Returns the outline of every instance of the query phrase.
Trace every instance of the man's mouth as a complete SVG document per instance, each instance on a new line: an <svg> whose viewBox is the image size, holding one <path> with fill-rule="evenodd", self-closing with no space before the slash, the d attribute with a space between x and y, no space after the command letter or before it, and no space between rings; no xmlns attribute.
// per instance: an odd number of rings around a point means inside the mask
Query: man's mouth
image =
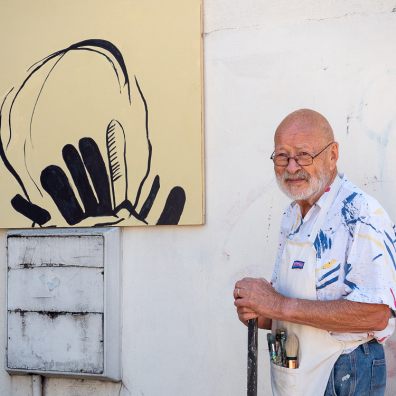
<svg viewBox="0 0 396 396"><path fill-rule="evenodd" d="M288 179L284 180L286 181L286 183L296 184L302 182L304 182L308 181L304 178L300 178L296 179Z"/></svg>

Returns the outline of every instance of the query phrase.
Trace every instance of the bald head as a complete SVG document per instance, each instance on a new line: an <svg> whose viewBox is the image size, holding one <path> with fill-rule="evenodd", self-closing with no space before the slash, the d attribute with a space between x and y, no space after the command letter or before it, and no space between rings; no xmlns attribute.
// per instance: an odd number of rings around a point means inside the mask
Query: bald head
<svg viewBox="0 0 396 396"><path fill-rule="evenodd" d="M304 132L302 133L308 134L320 144L328 142L334 141L334 136L332 128L326 118L316 111L309 109L301 109L291 113L284 118L277 128L274 136L275 142L280 134L294 134Z"/></svg>

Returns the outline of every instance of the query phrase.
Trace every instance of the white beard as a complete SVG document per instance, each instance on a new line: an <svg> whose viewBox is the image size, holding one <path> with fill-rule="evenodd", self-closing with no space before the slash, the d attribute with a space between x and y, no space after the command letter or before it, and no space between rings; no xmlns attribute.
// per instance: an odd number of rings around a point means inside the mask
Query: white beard
<svg viewBox="0 0 396 396"><path fill-rule="evenodd" d="M305 170L301 169L293 174L288 173L290 172L285 171L282 176L276 175L277 184L283 193L293 200L307 200L312 197L316 195L320 192L325 190L328 185L330 178L326 172L323 168L319 173L318 177L314 177L309 175ZM308 182L307 188L301 191L293 191L293 187L288 186L285 182L289 179L299 179L302 178Z"/></svg>

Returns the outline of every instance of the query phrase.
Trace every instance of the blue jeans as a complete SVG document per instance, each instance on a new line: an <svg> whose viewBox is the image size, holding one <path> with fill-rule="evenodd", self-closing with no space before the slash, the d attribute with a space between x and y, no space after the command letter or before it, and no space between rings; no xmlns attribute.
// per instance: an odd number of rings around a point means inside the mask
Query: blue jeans
<svg viewBox="0 0 396 396"><path fill-rule="evenodd" d="M383 396L385 392L386 382L386 366L383 346L375 341L372 341L360 346L350 353L341 355L336 362L331 373L324 396Z"/></svg>

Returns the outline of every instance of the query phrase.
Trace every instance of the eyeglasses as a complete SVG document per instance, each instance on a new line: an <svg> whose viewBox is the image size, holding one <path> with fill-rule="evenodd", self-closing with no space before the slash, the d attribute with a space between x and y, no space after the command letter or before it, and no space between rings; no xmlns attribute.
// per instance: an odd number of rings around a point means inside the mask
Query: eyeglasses
<svg viewBox="0 0 396 396"><path fill-rule="evenodd" d="M332 141L334 142L331 142L320 151L316 154L314 155L308 154L310 153L303 152L294 156L295 157L287 156L289 155L283 153L277 154L275 156L275 152L273 152L270 158L274 163L274 165L283 167L287 167L290 159L294 159L299 166L308 166L312 164L314 159L318 156L324 151L331 145L336 142Z"/></svg>

